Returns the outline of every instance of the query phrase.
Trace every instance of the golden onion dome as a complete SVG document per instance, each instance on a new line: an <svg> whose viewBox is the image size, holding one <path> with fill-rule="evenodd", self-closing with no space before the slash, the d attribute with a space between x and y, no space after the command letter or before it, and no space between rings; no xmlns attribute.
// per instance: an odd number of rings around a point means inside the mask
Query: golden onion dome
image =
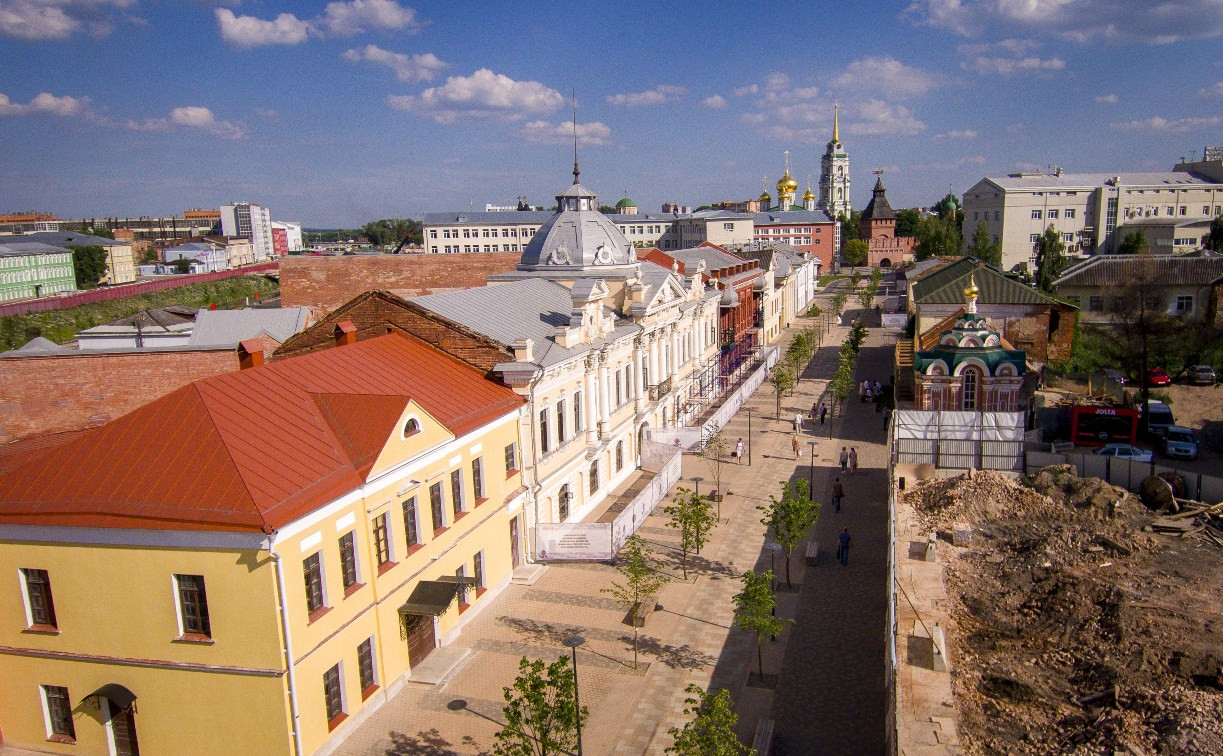
<svg viewBox="0 0 1223 756"><path fill-rule="evenodd" d="M806 201L814 200L815 196L810 186L809 185L803 196L803 200Z"/></svg>
<svg viewBox="0 0 1223 756"><path fill-rule="evenodd" d="M979 295L980 291L976 285L973 275L971 273L969 284L964 290L965 299L976 299Z"/></svg>
<svg viewBox="0 0 1223 756"><path fill-rule="evenodd" d="M791 175L787 169L782 178L777 181L777 189L780 194L793 194L796 190L798 185L797 182Z"/></svg>
<svg viewBox="0 0 1223 756"><path fill-rule="evenodd" d="M759 198L760 202L770 202L772 199L771 195L767 191L763 191Z"/></svg>

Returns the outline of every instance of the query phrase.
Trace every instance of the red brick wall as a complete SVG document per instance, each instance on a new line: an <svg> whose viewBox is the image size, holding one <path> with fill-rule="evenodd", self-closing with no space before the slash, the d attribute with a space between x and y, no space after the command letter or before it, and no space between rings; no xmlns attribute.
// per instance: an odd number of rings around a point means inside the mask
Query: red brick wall
<svg viewBox="0 0 1223 756"><path fill-rule="evenodd" d="M387 290L414 295L485 285L488 275L514 270L520 259L520 253L483 253L473 254L368 255L333 257L291 256L280 259L281 306L286 307L306 305L328 312L366 291Z"/></svg>
<svg viewBox="0 0 1223 756"><path fill-rule="evenodd" d="M387 334L389 328L399 329L486 373L500 362L512 361L513 353L498 344L457 324L450 323L424 309L384 292L368 292L332 312L314 325L289 339L276 350L275 358L280 359L334 347L334 328L339 321L351 321L355 327L357 339L362 340ZM430 257L452 257L456 255L431 255Z"/></svg>
<svg viewBox="0 0 1223 756"><path fill-rule="evenodd" d="M135 354L94 354L11 357L0 360L0 444L31 436L96 426L116 418L195 380L237 370L238 362L235 350L150 352Z"/></svg>

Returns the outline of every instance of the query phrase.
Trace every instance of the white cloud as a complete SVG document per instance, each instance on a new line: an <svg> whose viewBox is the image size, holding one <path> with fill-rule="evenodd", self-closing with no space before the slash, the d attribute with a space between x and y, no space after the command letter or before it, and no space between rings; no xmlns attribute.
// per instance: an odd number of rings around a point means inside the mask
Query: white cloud
<svg viewBox="0 0 1223 756"><path fill-rule="evenodd" d="M1082 43L1101 42L1136 42L1150 44L1162 44L1223 36L1223 3L1212 0L1071 0L913 0L904 14L918 24L944 29L965 37L973 37L1018 31L1039 36L1047 35Z"/></svg>
<svg viewBox="0 0 1223 756"><path fill-rule="evenodd" d="M1098 95L1093 98L1094 102L1101 104L1115 104L1119 101L1119 97L1114 93L1108 93L1110 94Z"/></svg>
<svg viewBox="0 0 1223 756"><path fill-rule="evenodd" d="M1028 128L1026 124L1022 123L1016 123L1007 126L1005 131L1009 134L1015 134L1020 133L1024 131Z"/></svg>
<svg viewBox="0 0 1223 756"><path fill-rule="evenodd" d="M413 82L430 81L434 79L436 72L448 65L432 53L416 54L410 55L392 52L370 44L362 48L349 49L341 55L344 59L353 62L367 62L388 68L393 71L398 79L405 82Z"/></svg>
<svg viewBox="0 0 1223 756"><path fill-rule="evenodd" d="M13 103L7 95L0 93L0 115L20 116L33 115L50 115L64 117L71 117L84 113L90 101L88 97L55 96L47 92L42 92L33 98L26 104Z"/></svg>
<svg viewBox="0 0 1223 756"><path fill-rule="evenodd" d="M166 117L146 119L142 121L131 120L127 121L127 128L137 131L172 131L180 128L198 130L223 139L235 140L244 138L247 133L243 126L227 121L217 119L210 109L202 106L184 106L173 109Z"/></svg>
<svg viewBox="0 0 1223 756"><path fill-rule="evenodd" d="M789 87L790 79L785 73L775 72L767 76L765 88L768 91L779 91Z"/></svg>
<svg viewBox="0 0 1223 756"><path fill-rule="evenodd" d="M291 13L281 13L271 22L251 16L236 16L230 9L218 8L213 11L219 25L222 39L228 43L241 48L247 48L266 45L295 45L306 41L311 31L310 22L301 20Z"/></svg>
<svg viewBox="0 0 1223 756"><path fill-rule="evenodd" d="M113 26L110 10L130 7L136 0L0 0L0 35L29 40L64 39L80 31L85 31L94 36L104 36L112 30Z"/></svg>
<svg viewBox="0 0 1223 756"><path fill-rule="evenodd" d="M468 77L450 77L443 85L424 90L420 95L391 95L386 98L387 104L393 108L416 113L442 124L450 124L463 120L495 119L520 120L528 115L550 113L562 105L565 98L558 92L536 81L517 81L487 69L480 69Z"/></svg>
<svg viewBox="0 0 1223 756"><path fill-rule="evenodd" d="M1220 81L1209 87L1199 90L1199 97L1223 97L1223 81Z"/></svg>
<svg viewBox="0 0 1223 756"><path fill-rule="evenodd" d="M1041 46L1033 40L1007 39L999 42L988 44L970 44L960 45L957 49L960 54L966 56L959 66L964 70L983 75L997 75L1008 76L1021 73L1035 73L1061 70L1065 68L1065 61L1055 56L1047 58L1029 54Z"/></svg>
<svg viewBox="0 0 1223 756"><path fill-rule="evenodd" d="M962 130L951 130L937 134L932 137L934 141L940 141L950 139L973 139L978 136L978 132L970 129Z"/></svg>
<svg viewBox="0 0 1223 756"><path fill-rule="evenodd" d="M539 144L572 144L576 127L570 122L562 122L555 124L540 120L526 123L518 134L529 142ZM601 146L610 144L610 128L601 122L577 123L576 128L577 142L582 145Z"/></svg>
<svg viewBox="0 0 1223 756"><path fill-rule="evenodd" d="M685 94L687 90L683 87L671 85L659 85L653 89L642 92L632 93L623 93L607 96L606 101L612 105L632 107L661 104L672 101Z"/></svg>
<svg viewBox="0 0 1223 756"><path fill-rule="evenodd" d="M323 14L317 21L317 25L329 35L348 37L372 29L395 30L415 34L420 28L414 9L404 7L394 0L350 0L350 2L329 2L325 8Z"/></svg>
<svg viewBox="0 0 1223 756"><path fill-rule="evenodd" d="M752 84L743 87L735 88L732 93L737 97L741 97L745 96L758 94L760 90L759 84Z"/></svg>
<svg viewBox="0 0 1223 756"><path fill-rule="evenodd" d="M887 97L898 98L920 97L928 92L938 84L937 77L915 68L906 65L890 57L867 57L849 64L844 72L839 74L832 79L832 84L842 91L855 90L877 92Z"/></svg>
<svg viewBox="0 0 1223 756"><path fill-rule="evenodd" d="M701 103L705 107L713 109L721 109L727 107L728 104L726 99L720 95L715 94L702 100Z"/></svg>
<svg viewBox="0 0 1223 756"><path fill-rule="evenodd" d="M871 99L854 107L853 119L846 126L847 131L854 135L914 135L926 130L926 124L915 118L911 110L903 106L891 104L877 99Z"/></svg>
<svg viewBox="0 0 1223 756"><path fill-rule="evenodd" d="M1148 119L1111 124L1112 128L1123 131L1146 131L1172 133L1186 133L1218 127L1223 124L1223 117L1219 116L1201 117L1189 117L1171 120L1156 116Z"/></svg>
<svg viewBox="0 0 1223 756"><path fill-rule="evenodd" d="M277 122L282 120L281 116L276 110L268 108L256 107L253 109L258 115L270 121Z"/></svg>
<svg viewBox="0 0 1223 756"><path fill-rule="evenodd" d="M273 21L246 15L239 16L225 8L214 9L222 39L235 46L245 48L267 45L297 45L312 37L348 37L370 30L392 30L415 34L420 28L414 9L404 7L394 0L349 0L349 2L329 2L322 15L309 19L302 19L291 13L280 13Z"/></svg>

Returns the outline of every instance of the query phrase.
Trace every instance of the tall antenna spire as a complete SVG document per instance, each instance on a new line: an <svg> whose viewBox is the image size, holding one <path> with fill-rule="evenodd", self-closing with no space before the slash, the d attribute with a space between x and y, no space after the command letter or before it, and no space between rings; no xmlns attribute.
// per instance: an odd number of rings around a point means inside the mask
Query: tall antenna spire
<svg viewBox="0 0 1223 756"><path fill-rule="evenodd" d="M788 150L784 151L785 161L785 174L789 175L789 154L790 154Z"/></svg>
<svg viewBox="0 0 1223 756"><path fill-rule="evenodd" d="M576 127L576 102L575 91L571 89L571 99L573 115L574 156L574 165L573 170L574 180L573 182L576 186L579 182L579 176L580 172L578 164L578 137Z"/></svg>
<svg viewBox="0 0 1223 756"><path fill-rule="evenodd" d="M832 139L835 142L839 142L839 103L834 103L834 129Z"/></svg>

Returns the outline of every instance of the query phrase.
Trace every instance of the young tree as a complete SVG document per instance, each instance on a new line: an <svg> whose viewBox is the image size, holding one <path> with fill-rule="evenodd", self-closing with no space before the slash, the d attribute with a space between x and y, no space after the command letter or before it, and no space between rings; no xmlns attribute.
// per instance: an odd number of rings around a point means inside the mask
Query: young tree
<svg viewBox="0 0 1223 756"><path fill-rule="evenodd" d="M706 691L694 684L690 684L684 691L689 694L683 714L693 717L681 729L673 727L667 731L675 740L674 744L666 748L664 752L686 756L754 756L755 751L741 744L735 734L734 729L738 722L738 716L734 711L732 698L727 690L721 688L715 693Z"/></svg>
<svg viewBox="0 0 1223 756"><path fill-rule="evenodd" d="M580 721L588 719L588 707L578 707L576 696L576 681L568 656L561 656L546 668L542 660L529 661L525 657L520 660L518 676L511 687L502 688L506 704L502 711L507 724L495 734L494 753L498 756L551 756L575 752L577 744L576 734Z"/></svg>
<svg viewBox="0 0 1223 756"><path fill-rule="evenodd" d="M730 449L729 441L719 432L715 434L706 441L701 451L701 455L709 465L713 479L714 489L717 493L718 518L720 521L720 502L724 495L722 488L722 464Z"/></svg>
<svg viewBox="0 0 1223 756"><path fill-rule="evenodd" d="M776 417L780 419L780 410L781 398L784 392L792 390L795 384L795 378L791 367L787 364L783 362L778 362L773 369L770 378L776 393L775 398L775 405Z"/></svg>
<svg viewBox="0 0 1223 756"><path fill-rule="evenodd" d="M1203 248L1218 252L1223 252L1223 216L1216 215L1211 224L1209 234L1206 239Z"/></svg>
<svg viewBox="0 0 1223 756"><path fill-rule="evenodd" d="M774 578L773 572L769 570L762 573L748 571L743 574L743 589L731 599L735 607L734 624L755 634L758 653L758 673L763 680L762 647L765 637L774 637L782 631L787 623L793 623L793 620L775 617L776 599L771 586Z"/></svg>
<svg viewBox="0 0 1223 756"><path fill-rule="evenodd" d="M770 504L756 507L765 514L761 522L771 530L776 541L783 549L786 556L786 579L787 587L792 587L791 581L790 566L792 554L808 531L818 521L820 506L810 499L807 479L800 479L795 482L783 483L783 494L780 500L770 494Z"/></svg>
<svg viewBox="0 0 1223 756"><path fill-rule="evenodd" d="M860 271L855 270L851 273L850 278L850 286L851 290L856 290L858 287L862 279L862 275Z"/></svg>
<svg viewBox="0 0 1223 756"><path fill-rule="evenodd" d="M1035 244L1036 270L1035 282L1038 290L1047 293L1053 293L1054 289L1053 283L1059 276L1065 264L1064 252L1065 245L1055 227L1051 224Z"/></svg>
<svg viewBox="0 0 1223 756"><path fill-rule="evenodd" d="M850 239L844 242L842 253L842 259L846 265L855 267L865 265L869 254L869 245L867 241L856 239Z"/></svg>
<svg viewBox="0 0 1223 756"><path fill-rule="evenodd" d="M644 540L635 535L629 537L618 555L616 569L624 579L623 583L613 582L610 588L601 589L601 593L608 593L632 613L633 637L633 669L638 667L638 640L639 628L644 622L643 604L654 597L671 580L668 576L657 571L657 564L652 550Z"/></svg>
<svg viewBox="0 0 1223 756"><path fill-rule="evenodd" d="M860 239L861 211L851 210L850 216L840 215L838 219L841 225L841 234L842 244L850 240L856 240Z"/></svg>
<svg viewBox="0 0 1223 756"><path fill-rule="evenodd" d="M674 496L672 505L665 507L663 511L670 517L665 526L678 530L680 535L681 566L685 581L687 578L687 556L692 553L698 553L708 540L708 533L716 523L707 498L685 488L679 488Z"/></svg>
<svg viewBox="0 0 1223 756"><path fill-rule="evenodd" d="M980 221L977 225L968 248L967 254L994 266L1001 266L1001 242L993 240L984 221Z"/></svg>
<svg viewBox="0 0 1223 756"><path fill-rule="evenodd" d="M832 299L831 303L836 317L840 317L844 310L849 294L845 291L839 291Z"/></svg>
<svg viewBox="0 0 1223 756"><path fill-rule="evenodd" d="M1127 232L1117 250L1117 254L1138 254L1148 252L1144 229L1140 229L1134 232Z"/></svg>
<svg viewBox="0 0 1223 756"><path fill-rule="evenodd" d="M962 254L961 245L961 239L958 222L949 217L939 217L921 218L914 235L916 239L914 247L914 253L917 260L922 260L936 256L958 256Z"/></svg>
<svg viewBox="0 0 1223 756"><path fill-rule="evenodd" d="M107 253L103 247L96 245L71 245L67 247L73 251L73 262L76 285L78 289L89 289L96 288L106 272L106 263Z"/></svg>

